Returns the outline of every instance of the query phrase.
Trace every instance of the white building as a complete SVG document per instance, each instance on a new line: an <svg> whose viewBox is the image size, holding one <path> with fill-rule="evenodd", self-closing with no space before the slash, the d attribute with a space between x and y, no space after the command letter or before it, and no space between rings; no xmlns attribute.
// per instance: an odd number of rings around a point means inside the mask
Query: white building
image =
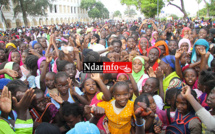
<svg viewBox="0 0 215 134"><path fill-rule="evenodd" d="M80 6L81 0L56 0L52 3L53 7L51 11L49 7L46 11L47 15L45 16L40 16L36 17L28 16L28 26L48 25L53 24L57 24L68 23L79 21L84 22L89 21L89 18L86 10L81 9ZM7 10L3 8L3 12L7 23L9 27L7 28L14 28L20 26L24 26L24 22L22 16L22 15L20 12L14 19L14 15L13 8L12 8L9 10ZM5 28L6 26L1 22L3 22L0 18L0 28L6 29ZM10 7L14 7L13 6L12 0L10 0Z"/></svg>

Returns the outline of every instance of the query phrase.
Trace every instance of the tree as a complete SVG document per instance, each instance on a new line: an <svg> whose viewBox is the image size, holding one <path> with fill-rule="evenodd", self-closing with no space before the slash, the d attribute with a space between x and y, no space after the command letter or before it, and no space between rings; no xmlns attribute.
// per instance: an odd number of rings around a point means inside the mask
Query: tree
<svg viewBox="0 0 215 134"><path fill-rule="evenodd" d="M185 8L184 4L184 0L180 0L181 6L175 5L177 4L175 4L171 2L175 0L168 0L168 5L170 5L174 6L180 10L184 15L183 19L184 17L184 19L188 17L186 16L188 16L186 11Z"/></svg>
<svg viewBox="0 0 215 134"><path fill-rule="evenodd" d="M174 20L176 20L180 17L176 16L178 15L172 14L169 16L173 17Z"/></svg>
<svg viewBox="0 0 215 134"><path fill-rule="evenodd" d="M94 19L97 18L109 18L109 12L107 8L105 8L104 4L99 1L97 3L96 0L82 0L81 3L80 7L83 9L87 10L88 11L88 15L89 17Z"/></svg>
<svg viewBox="0 0 215 134"><path fill-rule="evenodd" d="M120 11L118 10L114 12L113 15L115 17L121 17L122 15Z"/></svg>
<svg viewBox="0 0 215 134"><path fill-rule="evenodd" d="M207 12L207 8L204 8L198 11L199 16L206 16Z"/></svg>
<svg viewBox="0 0 215 134"><path fill-rule="evenodd" d="M128 6L132 5L136 6L137 9L141 9L139 10L143 13L145 13L143 14L147 17L154 17L157 13L157 0L121 0L122 5L123 4L126 4ZM159 5L158 10L160 14L161 9L163 8L165 4L164 4L163 0L159 0Z"/></svg>
<svg viewBox="0 0 215 134"><path fill-rule="evenodd" d="M8 10L10 9L10 5L9 0L0 0L0 10L3 21L3 22L6 26L8 28L9 27L7 23L6 24L6 20L2 10L4 7L7 11Z"/></svg>
<svg viewBox="0 0 215 134"><path fill-rule="evenodd" d="M198 4L198 18L199 16L199 4L203 1L201 0L196 0L196 1Z"/></svg>
<svg viewBox="0 0 215 134"><path fill-rule="evenodd" d="M46 11L48 7L52 7L51 2L51 1L55 1L53 0L13 0L14 6L15 4L14 11L14 17L15 17L19 14L17 13L22 13L23 19L25 26L27 26L28 25L27 18L28 15L35 16L44 16L46 15Z"/></svg>
<svg viewBox="0 0 215 134"><path fill-rule="evenodd" d="M126 15L129 17L135 16L137 14L135 10L134 9L130 9L130 7L128 6L124 13Z"/></svg>

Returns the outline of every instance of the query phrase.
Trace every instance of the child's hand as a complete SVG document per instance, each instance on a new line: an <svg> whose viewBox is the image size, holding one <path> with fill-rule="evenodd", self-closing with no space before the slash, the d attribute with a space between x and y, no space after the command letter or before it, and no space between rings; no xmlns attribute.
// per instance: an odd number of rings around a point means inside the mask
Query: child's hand
<svg viewBox="0 0 215 134"><path fill-rule="evenodd" d="M19 77L18 76L18 72L10 69L5 68L7 69L4 69L6 74L7 74L13 78Z"/></svg>
<svg viewBox="0 0 215 134"><path fill-rule="evenodd" d="M1 94L0 99L0 108L3 113L10 113L11 109L12 102L11 99L11 93L12 92L8 91L8 87L4 86L4 87Z"/></svg>
<svg viewBox="0 0 215 134"><path fill-rule="evenodd" d="M155 133L161 133L161 130L160 126L158 126L154 125L154 129Z"/></svg>
<svg viewBox="0 0 215 134"><path fill-rule="evenodd" d="M79 54L79 49L77 47L73 47L73 50L75 54Z"/></svg>
<svg viewBox="0 0 215 134"><path fill-rule="evenodd" d="M182 86L182 90L181 95L185 98L187 99L191 94L191 90L190 86L187 85L183 87Z"/></svg>
<svg viewBox="0 0 215 134"><path fill-rule="evenodd" d="M88 105L85 105L84 108L84 112L85 114L89 114L93 112L92 110L91 112L92 106Z"/></svg>
<svg viewBox="0 0 215 134"><path fill-rule="evenodd" d="M111 52L115 49L114 48L111 44L108 48L108 51Z"/></svg>
<svg viewBox="0 0 215 134"><path fill-rule="evenodd" d="M67 55L69 54L69 51L66 49L61 50Z"/></svg>
<svg viewBox="0 0 215 134"><path fill-rule="evenodd" d="M93 80L97 81L101 80L100 75L99 73L93 73L92 72L91 77Z"/></svg>
<svg viewBox="0 0 215 134"><path fill-rule="evenodd" d="M36 95L35 93L34 95L34 89L30 88L32 89L28 89L25 93L24 95L18 103L17 100L15 97L11 98L13 99L13 106L15 110L15 111L24 112L28 109L31 104L31 103Z"/></svg>
<svg viewBox="0 0 215 134"><path fill-rule="evenodd" d="M148 72L147 70L149 77L156 77L155 72L154 72L152 67L149 67Z"/></svg>
<svg viewBox="0 0 215 134"><path fill-rule="evenodd" d="M139 102L137 103L139 107L140 105L140 107L135 110L135 116L138 117L145 117L151 114L153 112L151 111L147 111L147 107L145 103L143 102Z"/></svg>
<svg viewBox="0 0 215 134"><path fill-rule="evenodd" d="M197 47L197 51L202 55L205 55L206 53L206 51L204 47Z"/></svg>
<svg viewBox="0 0 215 134"><path fill-rule="evenodd" d="M182 47L181 49L178 49L175 54L175 58L178 59L180 58L183 52L183 51Z"/></svg>
<svg viewBox="0 0 215 134"><path fill-rule="evenodd" d="M129 55L124 56L121 60L123 62L124 62L128 61L129 57Z"/></svg>
<svg viewBox="0 0 215 134"><path fill-rule="evenodd" d="M52 56L51 55L47 55L46 58L46 62L49 63L52 61Z"/></svg>
<svg viewBox="0 0 215 134"><path fill-rule="evenodd" d="M94 116L98 118L102 117L105 113L105 112L104 108L98 107L92 107L91 112Z"/></svg>
<svg viewBox="0 0 215 134"><path fill-rule="evenodd" d="M69 87L72 87L73 83L72 79L69 78L67 79Z"/></svg>
<svg viewBox="0 0 215 134"><path fill-rule="evenodd" d="M160 67L159 66L155 72L157 78L159 79L163 79L163 69L162 71Z"/></svg>
<svg viewBox="0 0 215 134"><path fill-rule="evenodd" d="M60 104L64 103L63 102L63 99L58 95L55 93L56 94L51 94L50 92L50 97L51 97L57 102Z"/></svg>

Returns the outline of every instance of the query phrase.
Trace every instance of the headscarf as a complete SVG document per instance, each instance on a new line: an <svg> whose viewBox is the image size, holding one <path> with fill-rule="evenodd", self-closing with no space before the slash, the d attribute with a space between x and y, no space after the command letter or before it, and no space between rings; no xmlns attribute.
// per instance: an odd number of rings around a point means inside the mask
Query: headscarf
<svg viewBox="0 0 215 134"><path fill-rule="evenodd" d="M10 45L11 46L14 48L18 48L14 45L16 44L11 43L7 43L6 46L7 49Z"/></svg>
<svg viewBox="0 0 215 134"><path fill-rule="evenodd" d="M39 42L35 41L37 40L33 41L32 42L32 47L34 50L34 45Z"/></svg>
<svg viewBox="0 0 215 134"><path fill-rule="evenodd" d="M119 77L119 76L124 75L126 76L129 81L129 76L125 73L119 73L117 76L117 81Z"/></svg>
<svg viewBox="0 0 215 134"><path fill-rule="evenodd" d="M100 134L100 132L98 128L95 124L91 123L88 121L84 122L80 122L75 125L75 127L68 131L67 134Z"/></svg>
<svg viewBox="0 0 215 134"><path fill-rule="evenodd" d="M175 56L173 55L168 55L164 57L161 59L161 60L167 64L171 65L170 66L173 70L174 72L175 70Z"/></svg>
<svg viewBox="0 0 215 134"><path fill-rule="evenodd" d="M38 59L37 63L40 74L41 74L40 66L42 62L42 61L46 61L46 57L42 57ZM50 64L49 66L49 72L50 70Z"/></svg>
<svg viewBox="0 0 215 134"><path fill-rule="evenodd" d="M180 47L183 43L187 43L188 45L188 52L190 52L191 46L190 40L185 38L184 38L180 40L178 45L179 49Z"/></svg>
<svg viewBox="0 0 215 134"><path fill-rule="evenodd" d="M191 63L195 63L193 61L197 62L196 61L197 59L196 50L195 46L200 45L207 47L206 48L206 54L209 50L209 43L204 39L198 39L194 45L193 47L191 59ZM210 54L208 60L208 66L211 67L211 61L212 61L214 57Z"/></svg>
<svg viewBox="0 0 215 134"><path fill-rule="evenodd" d="M155 31L152 33L152 38L151 45L154 46L156 41L153 37L154 35L155 34L159 32Z"/></svg>
<svg viewBox="0 0 215 134"><path fill-rule="evenodd" d="M183 39L184 35L184 31L187 30L192 30L188 27L184 27L182 30L181 38L182 37Z"/></svg>
<svg viewBox="0 0 215 134"><path fill-rule="evenodd" d="M146 51L148 49L149 43L147 39L145 38L141 38L139 41L138 45L139 51L142 55L143 51L140 45L140 43L142 40L146 40L147 42Z"/></svg>
<svg viewBox="0 0 215 134"><path fill-rule="evenodd" d="M140 57L139 58L138 56L134 58L133 61L137 59L139 59L142 63L143 64L142 68L140 72L136 73L133 71L132 70L132 75L134 78L135 82L138 82L143 74L145 73L144 70L145 69L144 66L144 59Z"/></svg>
<svg viewBox="0 0 215 134"><path fill-rule="evenodd" d="M165 41L162 40L155 43L155 45L156 47L164 45L163 46L165 47L166 53L164 53L164 56L169 55L169 49Z"/></svg>
<svg viewBox="0 0 215 134"><path fill-rule="evenodd" d="M6 44L5 43L4 41L0 41L0 43Z"/></svg>
<svg viewBox="0 0 215 134"><path fill-rule="evenodd" d="M181 89L183 85L183 82L179 79L174 79L172 80L171 80L167 89L167 90L173 88Z"/></svg>
<svg viewBox="0 0 215 134"><path fill-rule="evenodd" d="M20 61L19 65L22 66L23 65L22 58L20 51L12 51L9 53L8 60L9 62L12 61L12 57L11 56L12 52L18 52L20 55Z"/></svg>
<svg viewBox="0 0 215 134"><path fill-rule="evenodd" d="M151 49L156 48L159 52L159 58L161 54L161 51L158 47L154 46L153 46L148 49L147 50L147 56L148 56Z"/></svg>
<svg viewBox="0 0 215 134"><path fill-rule="evenodd" d="M130 35L129 32L124 32L123 35L124 33L127 34L129 36Z"/></svg>
<svg viewBox="0 0 215 134"><path fill-rule="evenodd" d="M5 64L4 69L11 69L12 71L14 62L9 62ZM6 79L14 80L13 79L13 78L7 74L5 73L4 75Z"/></svg>

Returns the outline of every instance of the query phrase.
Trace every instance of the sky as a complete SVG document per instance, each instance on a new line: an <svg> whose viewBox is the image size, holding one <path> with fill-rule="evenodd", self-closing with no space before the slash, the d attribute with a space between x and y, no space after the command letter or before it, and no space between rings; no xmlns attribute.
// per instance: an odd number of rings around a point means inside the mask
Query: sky
<svg viewBox="0 0 215 134"><path fill-rule="evenodd" d="M118 10L121 11L121 12L123 15L126 8L126 5L121 5L120 0L100 0L108 9L111 15L114 11ZM198 5L196 1L197 0L184 0L185 10L188 12L186 13L190 13L191 17L196 15L196 13L198 10ZM159 15L164 16L165 16L169 14L169 15L171 14L175 14L180 17L184 16L183 15L183 13L177 8L173 6L169 5L168 4L168 7L166 3L165 7L163 7L162 11L164 11L164 13ZM199 9L205 8L203 7L205 6L204 2L201 2L199 6ZM171 3L173 3L180 6L180 0L173 0L175 1ZM138 11L138 14L141 18L141 15ZM135 9L137 8L133 6L132 8ZM163 0L166 1L168 0Z"/></svg>

